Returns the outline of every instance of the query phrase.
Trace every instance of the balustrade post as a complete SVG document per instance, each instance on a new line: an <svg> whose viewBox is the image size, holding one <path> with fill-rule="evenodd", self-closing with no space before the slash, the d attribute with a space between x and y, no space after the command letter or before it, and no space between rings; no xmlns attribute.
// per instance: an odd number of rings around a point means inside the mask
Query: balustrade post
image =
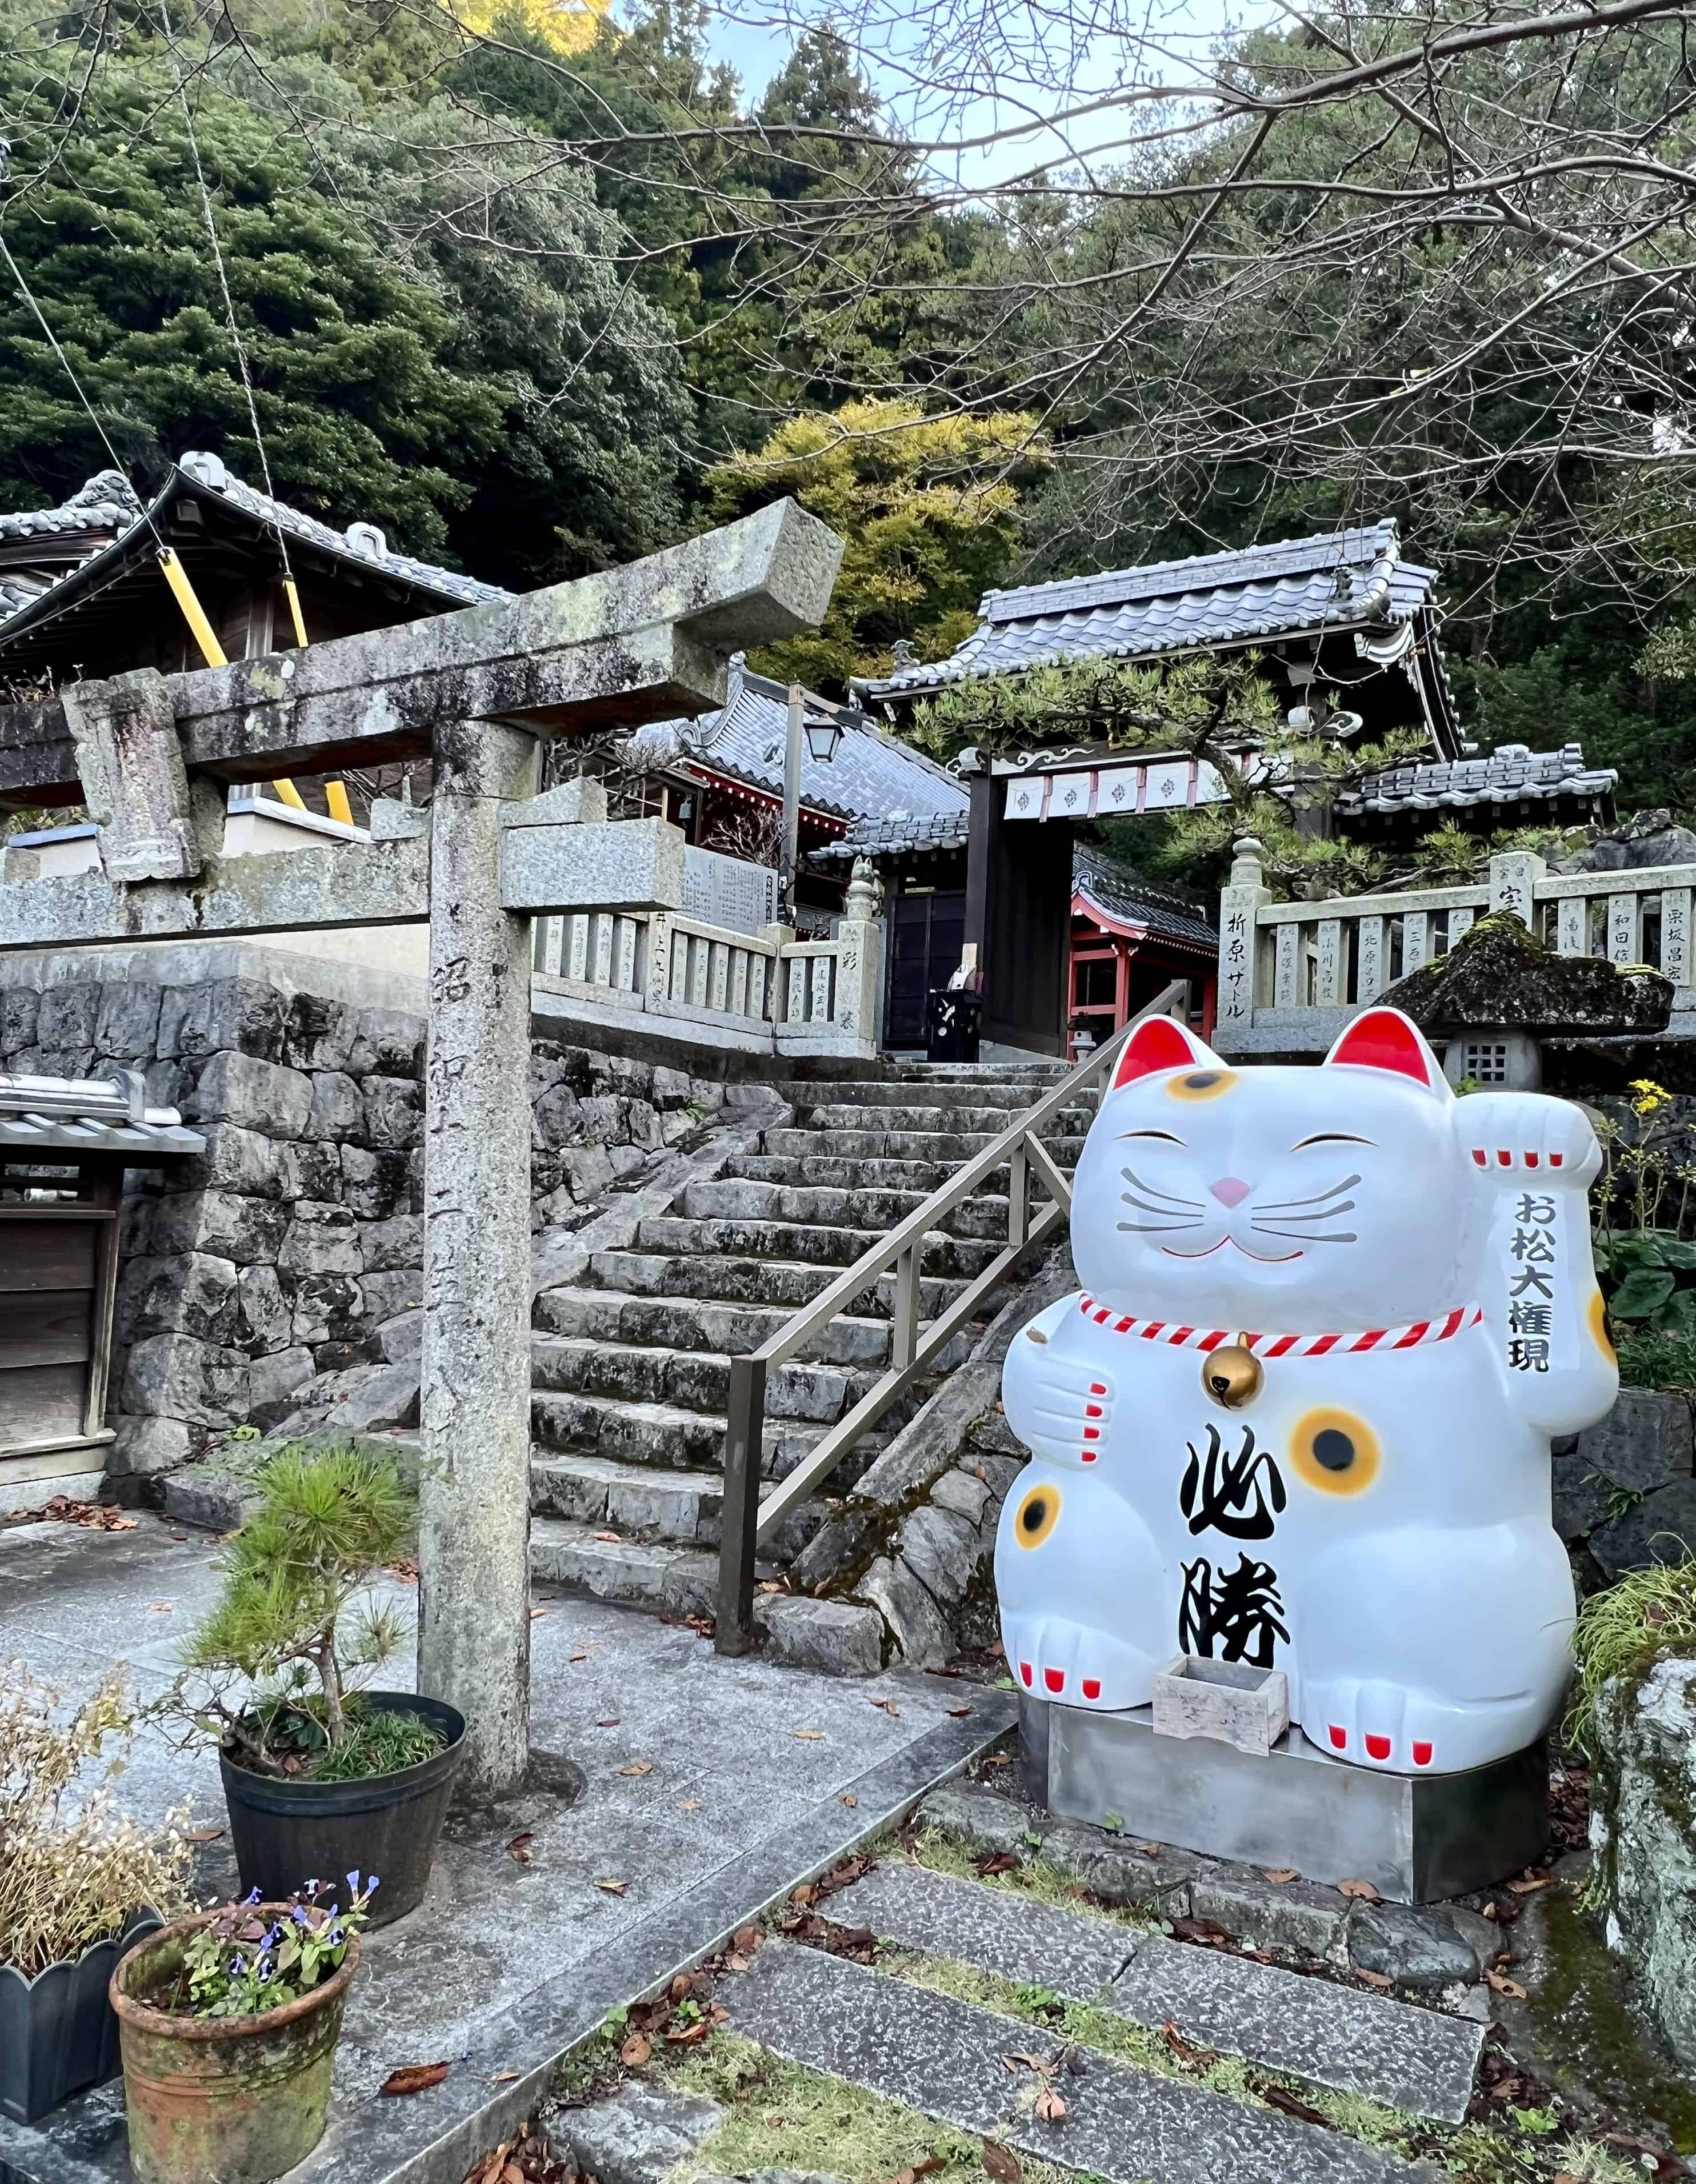
<svg viewBox="0 0 1696 2184"><path fill-rule="evenodd" d="M921 1245L915 1244L902 1253L896 1264L891 1345L891 1365L903 1369L912 1363L917 1350L919 1317Z"/></svg>
<svg viewBox="0 0 1696 2184"><path fill-rule="evenodd" d="M763 1429L767 1369L764 1358L744 1354L730 1359L723 1466L718 1608L715 1632L715 1649L722 1655L741 1655L752 1649L756 1638L753 1614L757 1530L763 1458Z"/></svg>
<svg viewBox="0 0 1696 2184"><path fill-rule="evenodd" d="M1007 1240L1010 1245L1022 1244L1027 1240L1029 1227L1029 1158L1025 1140L1022 1138L1011 1154L1009 1170Z"/></svg>
<svg viewBox="0 0 1696 2184"><path fill-rule="evenodd" d="M1274 898L1264 884L1261 844L1251 836L1236 843L1230 880L1220 898L1216 1032L1222 1047L1230 1045L1231 1033L1251 1029L1257 1000L1257 971L1259 952L1258 914Z"/></svg>
<svg viewBox="0 0 1696 2184"><path fill-rule="evenodd" d="M1489 908L1492 913L1506 911L1519 917L1530 931L1537 932L1534 885L1546 875L1547 868L1544 860L1530 851L1508 851L1493 855L1489 861Z"/></svg>
<svg viewBox="0 0 1696 2184"><path fill-rule="evenodd" d="M856 1045L862 1053L875 1054L880 1043L883 988L883 924L879 916L883 890L870 860L856 859L837 933L837 960L834 1021L855 1035Z"/></svg>

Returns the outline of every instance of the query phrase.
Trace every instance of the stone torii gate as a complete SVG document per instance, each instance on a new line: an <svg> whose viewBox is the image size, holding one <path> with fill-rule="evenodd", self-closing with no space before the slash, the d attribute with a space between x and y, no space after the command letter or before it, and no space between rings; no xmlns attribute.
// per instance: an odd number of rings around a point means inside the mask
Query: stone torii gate
<svg viewBox="0 0 1696 2184"><path fill-rule="evenodd" d="M530 919L538 914L682 905L683 835L661 819L606 823L604 792L583 780L538 794L542 738L702 710L723 701L728 655L816 626L823 616L844 548L837 536L788 501L620 570L417 623L166 678L150 670L67 687L55 701L0 708L0 805L84 802L100 830L101 869L68 876L29 877L26 853L13 853L0 891L0 949L9 950L428 921L430 932L426 1120L418 1670L421 1690L455 1704L469 1724L461 1794L490 1798L514 1787L528 1763L529 1157ZM335 771L423 753L434 755L434 797L428 811L379 802L369 842L275 855L224 856L225 784Z"/></svg>

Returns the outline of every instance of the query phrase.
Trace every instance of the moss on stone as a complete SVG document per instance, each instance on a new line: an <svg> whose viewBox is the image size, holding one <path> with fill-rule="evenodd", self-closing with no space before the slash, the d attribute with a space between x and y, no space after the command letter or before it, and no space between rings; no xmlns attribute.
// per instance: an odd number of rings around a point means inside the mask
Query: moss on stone
<svg viewBox="0 0 1696 2184"><path fill-rule="evenodd" d="M1385 1004L1403 1009L1425 1032L1439 1038L1467 1029L1512 1028L1532 1034L1652 1032L1665 1028L1674 992L1672 983L1654 970L1630 970L1593 956L1563 956L1535 938L1516 915L1497 911L1478 919L1448 952L1403 977L1381 996Z"/></svg>

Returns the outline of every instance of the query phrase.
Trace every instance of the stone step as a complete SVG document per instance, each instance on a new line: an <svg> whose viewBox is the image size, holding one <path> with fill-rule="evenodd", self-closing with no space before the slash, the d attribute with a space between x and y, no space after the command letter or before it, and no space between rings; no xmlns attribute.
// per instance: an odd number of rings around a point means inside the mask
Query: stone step
<svg viewBox="0 0 1696 2184"><path fill-rule="evenodd" d="M789 1184L739 1177L690 1184L683 1194L681 1210L689 1217L740 1221L756 1219L885 1234L923 1206L929 1193L914 1190L851 1190L823 1184ZM981 1190L943 1216L941 1233L984 1240L1005 1240L1007 1218L1007 1197Z"/></svg>
<svg viewBox="0 0 1696 2184"><path fill-rule="evenodd" d="M721 1536L722 1483L717 1473L622 1463L599 1457L535 1453L532 1459L530 1504L533 1514L617 1532L626 1542L717 1547ZM761 1559L775 1568L786 1568L827 1519L830 1508L822 1499L800 1503L761 1546Z"/></svg>
<svg viewBox="0 0 1696 2184"><path fill-rule="evenodd" d="M730 1359L722 1353L543 1334L532 1337L532 1387L548 1392L579 1392L722 1414L728 1399ZM768 1418L797 1418L829 1424L857 1401L877 1377L875 1372L817 1363L789 1362L768 1373L765 1411Z"/></svg>
<svg viewBox="0 0 1696 2184"><path fill-rule="evenodd" d="M594 1530L609 1529L543 1517L532 1519L529 1560L533 1580L577 1596L677 1617L716 1613L718 1557L705 1549L667 1543L597 1540ZM882 1666L883 1624L875 1608L845 1602L818 1601L775 1592L756 1595L754 1616L762 1632L764 1660L829 1674L876 1674ZM761 1565L760 1574L776 1574L773 1566Z"/></svg>
<svg viewBox="0 0 1696 2184"><path fill-rule="evenodd" d="M757 1349L783 1328L792 1315L793 1306L723 1304L708 1298L633 1295L621 1290L564 1287L540 1293L535 1302L534 1322L543 1332L605 1342L667 1346L675 1350L742 1355ZM828 1324L801 1355L810 1362L880 1369L889 1362L890 1328L886 1319L845 1317ZM803 1270L816 1279L818 1269Z"/></svg>
<svg viewBox="0 0 1696 2184"><path fill-rule="evenodd" d="M860 1158L818 1152L812 1155L762 1153L734 1156L726 1164L725 1175L789 1185L815 1185L850 1190L898 1190L929 1195L948 1180L957 1163L868 1156ZM1006 1192L1007 1171L1004 1165L985 1180Z"/></svg>
<svg viewBox="0 0 1696 2184"><path fill-rule="evenodd" d="M756 1256L704 1256L695 1253L616 1251L594 1254L589 1272L592 1279L611 1290L648 1298L675 1298L781 1308L785 1317L794 1307L812 1301L843 1271L837 1266L799 1263ZM952 1302L965 1285L960 1279L926 1276L921 1278L921 1312L932 1318ZM856 1316L887 1319L893 1309L894 1276L884 1276L854 1303Z"/></svg>
<svg viewBox="0 0 1696 2184"><path fill-rule="evenodd" d="M782 1221L702 1218L667 1215L644 1219L639 1225L635 1246L642 1252L784 1260L842 1269L852 1264L879 1241L884 1232L842 1228L814 1228ZM933 1230L927 1234L920 1257L923 1273L969 1281L994 1260L999 1247L993 1242L951 1236Z"/></svg>
<svg viewBox="0 0 1696 2184"><path fill-rule="evenodd" d="M812 1131L873 1130L981 1135L986 1140L1001 1134L1026 1112L1026 1105L962 1104L948 1107L933 1103L893 1104L832 1102L806 1109L798 1105L795 1111ZM1094 1118L1094 1108L1076 1105L1058 1110L1048 1124L1058 1134L1083 1136Z"/></svg>
<svg viewBox="0 0 1696 2184"><path fill-rule="evenodd" d="M894 2100L962 2131L1000 2141L1017 2154L1119 2184L1392 2184L1429 2177L1396 2155L1314 2125L1091 2052L1084 2075L1070 2072L1061 2058L1072 2043L1015 2020L820 1951L772 1940L756 1953L745 1972L721 1980L715 1996L729 2009L729 2031L790 2061ZM1029 2098L1036 2075L1002 2060L1023 2053L1050 2062L1068 2110L1060 2127L1036 2119Z"/></svg>
<svg viewBox="0 0 1696 2184"><path fill-rule="evenodd" d="M994 1142L1000 1131L948 1132L922 1128L844 1128L821 1133L792 1126L766 1130L762 1139L762 1150L768 1154L807 1158L821 1155L842 1157L911 1159L943 1164L951 1169ZM1081 1152L1085 1136L1080 1132L1044 1133L1041 1142L1057 1163L1069 1173Z"/></svg>
<svg viewBox="0 0 1696 2184"><path fill-rule="evenodd" d="M817 1082L788 1081L777 1086L779 1096L799 1109L814 1112L821 1107L901 1106L921 1102L945 1108L991 1108L1012 1115L1020 1113L1054 1089L1052 1084L1038 1084L1017 1079L946 1078L939 1077L912 1080L846 1080ZM1093 1105L1095 1094L1086 1090L1077 1095L1079 1106Z"/></svg>
<svg viewBox="0 0 1696 2184"><path fill-rule="evenodd" d="M1171 2022L1189 2044L1236 2055L1336 2090L1358 2093L1409 2114L1458 2124L1465 2119L1484 2035L1477 2023L1209 1949L909 1864L884 1864L821 1906L822 1914L835 1925L868 1928L881 1939L953 1959L1007 1980L1046 1987L1064 1999L1091 2005L1153 2030Z"/></svg>
<svg viewBox="0 0 1696 2184"><path fill-rule="evenodd" d="M536 1391L531 1398L532 1431L538 1455L596 1455L634 1466L716 1473L722 1469L725 1416L656 1401L638 1401L588 1393ZM786 1475L824 1436L825 1424L767 1418L763 1435L763 1476L773 1480ZM877 1429L863 1437L831 1475L832 1491L844 1492L916 1405L918 1396L894 1407Z"/></svg>

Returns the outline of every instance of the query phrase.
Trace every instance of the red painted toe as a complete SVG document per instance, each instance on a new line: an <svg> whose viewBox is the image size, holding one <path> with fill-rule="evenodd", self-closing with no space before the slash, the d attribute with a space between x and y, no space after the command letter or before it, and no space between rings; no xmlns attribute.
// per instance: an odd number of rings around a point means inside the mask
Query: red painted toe
<svg viewBox="0 0 1696 2184"><path fill-rule="evenodd" d="M1512 1162L1512 1155L1509 1150L1498 1149L1497 1152L1497 1160L1498 1164L1504 1167L1510 1165Z"/></svg>
<svg viewBox="0 0 1696 2184"><path fill-rule="evenodd" d="M1551 1152L1548 1156L1550 1167L1559 1167L1563 1164L1564 1156L1559 1152Z"/></svg>
<svg viewBox="0 0 1696 2184"><path fill-rule="evenodd" d="M1086 1447L1080 1451L1080 1461L1086 1465L1096 1462L1098 1451L1092 1448Z"/></svg>
<svg viewBox="0 0 1696 2184"><path fill-rule="evenodd" d="M1392 1747L1391 1739L1386 1736L1368 1734L1364 1740L1366 1749L1371 1758L1381 1760L1387 1758L1390 1755Z"/></svg>
<svg viewBox="0 0 1696 2184"><path fill-rule="evenodd" d="M1105 1384L1091 1384L1090 1392L1091 1396L1104 1396L1107 1391Z"/></svg>
<svg viewBox="0 0 1696 2184"><path fill-rule="evenodd" d="M1539 1163L1539 1154L1534 1151L1529 1151L1526 1156L1526 1163L1528 1168L1536 1168Z"/></svg>
<svg viewBox="0 0 1696 2184"><path fill-rule="evenodd" d="M1028 1687L1033 1685L1033 1672L1030 1663L1023 1662L1019 1664L1022 1680Z"/></svg>
<svg viewBox="0 0 1696 2184"><path fill-rule="evenodd" d="M1415 1765L1424 1767L1431 1764L1433 1753L1433 1747L1430 1741L1416 1741L1412 1743L1412 1755Z"/></svg>
<svg viewBox="0 0 1696 2184"><path fill-rule="evenodd" d="M1082 1680L1081 1686L1082 1694L1086 1700L1093 1701L1099 1698L1102 1686L1099 1679L1086 1678Z"/></svg>
<svg viewBox="0 0 1696 2184"><path fill-rule="evenodd" d="M1085 1405L1085 1418L1098 1419L1103 1415L1102 1407L1096 1403L1091 1402Z"/></svg>
<svg viewBox="0 0 1696 2184"><path fill-rule="evenodd" d="M1049 1668L1044 1670L1044 1680L1048 1691L1057 1693L1063 1691L1065 1679L1064 1672L1054 1668Z"/></svg>
<svg viewBox="0 0 1696 2184"><path fill-rule="evenodd" d="M1487 1165L1487 1156L1484 1150L1481 1149L1474 1149L1473 1156L1476 1163L1481 1166Z"/></svg>
<svg viewBox="0 0 1696 2184"><path fill-rule="evenodd" d="M1345 1729L1336 1725L1331 1725L1328 1732L1332 1747L1339 1750L1346 1749L1348 1736Z"/></svg>

